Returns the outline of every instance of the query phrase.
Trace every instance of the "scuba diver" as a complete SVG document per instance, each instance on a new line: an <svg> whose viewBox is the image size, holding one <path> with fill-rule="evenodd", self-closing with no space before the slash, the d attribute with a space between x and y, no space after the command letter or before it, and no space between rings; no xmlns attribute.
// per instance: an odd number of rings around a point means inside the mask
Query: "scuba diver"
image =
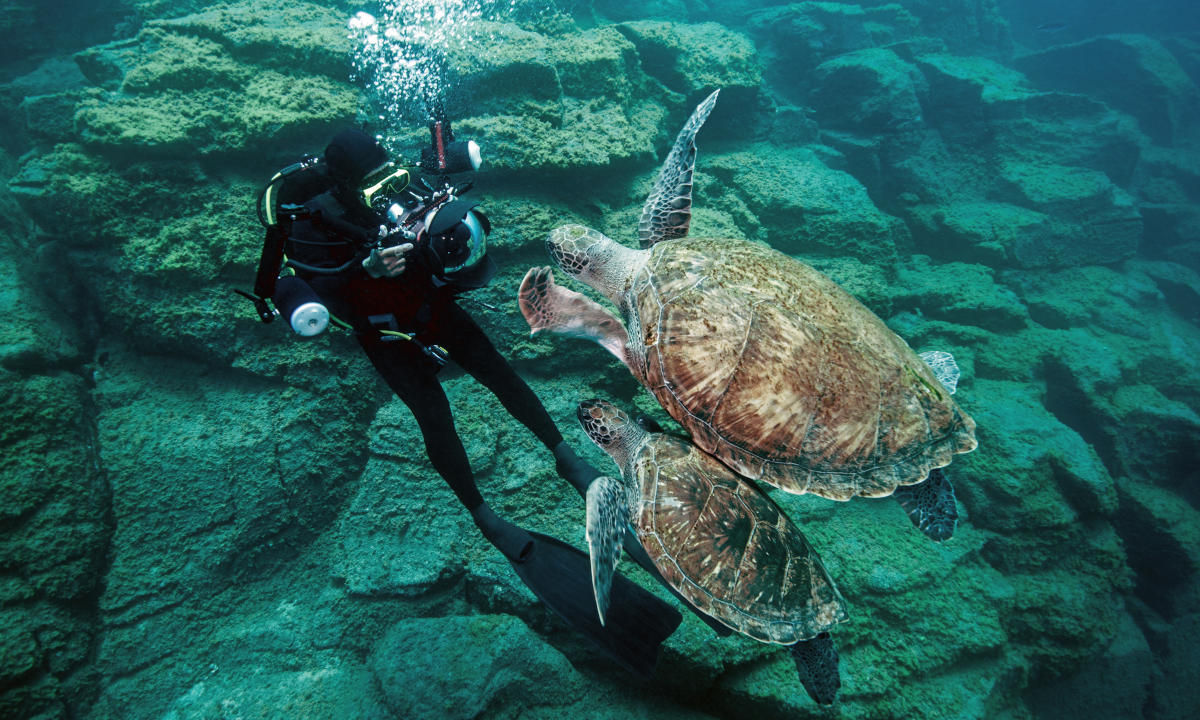
<svg viewBox="0 0 1200 720"><path fill-rule="evenodd" d="M479 492L438 373L451 360L495 395L509 414L531 431L556 459L556 471L582 492L600 473L577 457L537 397L457 301L459 294L485 286L497 270L485 247L491 224L477 202L460 198L471 186L455 187L447 181L449 174L478 168L480 155L474 143L455 141L447 121L435 120L430 126L432 142L416 166L439 176L439 185L421 181L425 192L406 192L411 175L403 165L392 162L376 138L353 128L337 133L320 158L308 158L276 174L259 197L259 217L267 229L253 295L237 291L253 301L264 323L282 315L302 335L318 334L332 321L351 330L373 367L415 416L431 463L470 514L481 534L511 562L518 575L543 602L617 661L640 676L652 673L660 645L682 621L679 611L626 578L614 582L612 609L602 626L595 607L589 555L566 543L517 526L495 513Z"/></svg>

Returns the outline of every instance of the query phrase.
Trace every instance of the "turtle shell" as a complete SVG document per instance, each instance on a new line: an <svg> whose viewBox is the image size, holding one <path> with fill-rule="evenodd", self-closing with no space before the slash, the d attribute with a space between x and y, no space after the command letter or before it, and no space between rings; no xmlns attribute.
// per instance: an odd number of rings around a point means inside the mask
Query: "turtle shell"
<svg viewBox="0 0 1200 720"><path fill-rule="evenodd" d="M809 492L837 500L890 495L897 486L921 482L932 468L948 465L954 455L975 449L974 421L959 408L925 362L872 312L818 270L763 245L731 239L686 238L658 243L631 282L626 310L632 366L666 410L690 432L695 443L739 473L794 493Z"/></svg>
<svg viewBox="0 0 1200 720"><path fill-rule="evenodd" d="M632 519L637 535L663 577L698 609L736 630L763 642L790 644L813 637L846 619L845 602L806 538L782 510L757 487L689 443L669 435L655 434L643 446L631 465L641 497Z"/></svg>

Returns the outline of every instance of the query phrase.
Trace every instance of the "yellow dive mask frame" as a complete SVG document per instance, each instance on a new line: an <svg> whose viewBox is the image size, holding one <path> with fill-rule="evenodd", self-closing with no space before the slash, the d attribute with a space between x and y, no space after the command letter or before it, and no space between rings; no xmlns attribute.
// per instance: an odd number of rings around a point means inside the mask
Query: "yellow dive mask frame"
<svg viewBox="0 0 1200 720"><path fill-rule="evenodd" d="M396 166L390 162L368 174L363 182L362 197L364 204L370 207L375 197L381 193L388 196L398 194L408 187L410 180L410 173L403 167L392 169Z"/></svg>

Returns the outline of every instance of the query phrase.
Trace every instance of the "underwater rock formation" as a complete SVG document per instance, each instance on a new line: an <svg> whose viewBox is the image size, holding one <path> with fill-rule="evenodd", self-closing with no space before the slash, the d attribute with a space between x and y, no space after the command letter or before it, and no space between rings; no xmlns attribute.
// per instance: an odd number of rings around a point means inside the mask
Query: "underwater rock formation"
<svg viewBox="0 0 1200 720"><path fill-rule="evenodd" d="M847 597L852 618L836 631L843 666L842 717L1029 717L1087 693L1091 707L1138 708L1155 720L1185 717L1197 701L1191 677L1200 630L1197 443L1200 432L1200 170L1194 133L1200 53L1193 39L1135 35L1070 38L1013 58L1008 26L992 2L665 2L642 5L595 0L544 4L479 21L476 45L447 54L455 131L483 145L486 164L477 177L503 274L466 305L526 376L575 445L586 446L571 420L577 399L603 394L652 414L659 410L600 349L531 339L512 298L525 267L543 263L546 230L576 220L628 243L665 143L700 93L725 87L711 126L701 133L693 233L764 241L815 264L861 298L918 350L953 350L964 372L958 396L979 423L980 449L946 469L961 498L955 539L931 545L892 502L783 497ZM539 604L477 533L427 461L413 417L379 383L344 333L303 342L262 324L230 289L251 283L261 240L252 200L274 170L322 148L334 128L365 121L407 152L426 142L424 127L386 128L349 75L348 3L126 2L95 5L109 32L76 42L13 9L0 27L12 50L45 52L8 68L0 86L6 132L0 153L0 295L12 309L0 331L3 437L0 540L0 715L7 717L205 717L220 714L378 718L418 716L816 717L787 655L772 646L719 638L690 616L666 645L655 680L643 683L608 663ZM513 519L580 543L584 508L537 443L470 379L448 369L445 382L484 495ZM626 561L621 568L648 588L655 585Z"/></svg>

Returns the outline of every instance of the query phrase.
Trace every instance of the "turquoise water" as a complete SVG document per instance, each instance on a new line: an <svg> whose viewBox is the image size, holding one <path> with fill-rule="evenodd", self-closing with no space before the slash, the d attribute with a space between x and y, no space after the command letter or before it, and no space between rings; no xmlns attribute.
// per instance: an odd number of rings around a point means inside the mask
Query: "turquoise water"
<svg viewBox="0 0 1200 720"><path fill-rule="evenodd" d="M119 0L85 3L8 1L0 14L0 77L4 319L0 340L0 716L16 718L795 718L1189 718L1200 715L1200 585L1200 12L1189 2L973 0L969 2L561 2L225 3ZM251 289L263 242L253 202L265 181L351 124L368 128L400 159L419 158L431 97L440 98L458 136L479 143L485 163L469 177L494 226L488 245L501 274L462 303L537 393L571 445L605 473L618 471L575 422L578 401L601 396L681 431L621 364L594 344L530 332L515 299L526 269L547 264L546 232L565 222L582 223L634 248L642 204L678 130L697 103L719 86L722 96L699 136L691 236L762 242L829 275L918 351L952 351L962 372L955 400L976 422L979 447L945 468L957 492L958 528L950 541L931 543L889 498L839 502L772 491L771 496L800 527L844 597L849 618L834 628L842 686L832 710L811 701L786 650L739 635L720 637L687 610L651 678L629 674L544 608L476 529L430 464L413 415L387 391L344 330L301 340L279 322L264 326L234 289ZM538 442L471 378L450 365L441 376L480 489L498 513L584 548L584 505ZM679 606L655 581L626 558L620 572Z"/></svg>

